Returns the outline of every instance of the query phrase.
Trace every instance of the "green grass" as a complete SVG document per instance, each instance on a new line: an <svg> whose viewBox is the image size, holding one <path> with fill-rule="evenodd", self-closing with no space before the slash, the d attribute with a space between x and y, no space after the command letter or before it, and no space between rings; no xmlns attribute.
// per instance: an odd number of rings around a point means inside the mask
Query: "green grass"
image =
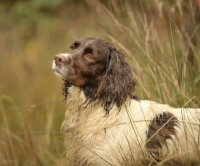
<svg viewBox="0 0 200 166"><path fill-rule="evenodd" d="M70 44L77 38L89 36L95 36L106 40L112 43L119 49L123 51L125 58L131 66L136 83L136 88L135 93L139 98L153 100L162 103L167 103L173 106L180 107L199 107L200 103L199 93L200 89L200 48L198 42L192 43L190 38L187 38L187 33L183 33L188 10L185 10L186 2L179 7L172 2L168 3L164 1L136 1L132 4L127 0L119 0L115 1L105 2L107 7L95 1L87 1L87 4L70 1L60 8L51 16L46 19L38 17L32 24L25 23L20 20L16 22L16 16L12 7L8 10L2 10L1 14L0 39L1 48L0 75L0 165L30 166L31 165L43 166L54 165L61 165L64 158L63 136L60 129L64 115L65 102L61 92L61 87L62 81L56 78L51 70L52 58L58 53L63 52L67 52ZM180 46L187 43L193 48L195 63L191 64L185 57L186 52ZM198 25L195 26L196 30L193 36L198 36ZM2 4L1 9L7 9Z"/></svg>

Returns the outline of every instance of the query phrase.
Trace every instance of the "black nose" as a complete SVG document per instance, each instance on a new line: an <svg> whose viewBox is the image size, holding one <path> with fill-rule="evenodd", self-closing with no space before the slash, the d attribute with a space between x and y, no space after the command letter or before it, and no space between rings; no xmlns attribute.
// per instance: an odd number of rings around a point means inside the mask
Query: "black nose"
<svg viewBox="0 0 200 166"><path fill-rule="evenodd" d="M70 63L71 61L71 59L70 58L63 55L63 54L59 54L54 57L54 58L56 65L59 65L65 63Z"/></svg>

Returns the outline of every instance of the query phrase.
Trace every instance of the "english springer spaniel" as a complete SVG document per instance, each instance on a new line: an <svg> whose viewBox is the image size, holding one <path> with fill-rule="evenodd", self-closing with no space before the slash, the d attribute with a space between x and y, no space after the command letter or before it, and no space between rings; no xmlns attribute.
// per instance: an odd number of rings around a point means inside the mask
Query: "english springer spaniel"
<svg viewBox="0 0 200 166"><path fill-rule="evenodd" d="M97 165L104 166L111 165L115 166L128 165L141 165L147 163L161 164L165 163L185 165L199 162L200 154L200 109L184 108L174 108L167 105L161 104L151 101L137 99L134 95L134 91L135 83L129 66L125 61L122 52L113 47L112 45L100 39L91 37L81 39L76 41L70 46L71 50L69 53L60 53L54 57L52 68L55 74L64 79L63 88L63 93L67 101L65 117L63 124L63 128L66 133L66 140L65 138L66 148L67 164L80 166L87 165Z"/></svg>

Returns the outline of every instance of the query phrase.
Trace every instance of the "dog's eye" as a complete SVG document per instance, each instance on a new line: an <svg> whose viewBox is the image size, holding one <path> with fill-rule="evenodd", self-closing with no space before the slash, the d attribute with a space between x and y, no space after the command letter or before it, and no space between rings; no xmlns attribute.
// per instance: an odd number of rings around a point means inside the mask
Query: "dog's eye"
<svg viewBox="0 0 200 166"><path fill-rule="evenodd" d="M86 53L85 58L90 61L94 61L95 60L93 56L91 55L93 54L87 54Z"/></svg>
<svg viewBox="0 0 200 166"><path fill-rule="evenodd" d="M90 61L94 61L95 60L92 54L93 52L92 48L86 48L84 51L84 55L86 59Z"/></svg>

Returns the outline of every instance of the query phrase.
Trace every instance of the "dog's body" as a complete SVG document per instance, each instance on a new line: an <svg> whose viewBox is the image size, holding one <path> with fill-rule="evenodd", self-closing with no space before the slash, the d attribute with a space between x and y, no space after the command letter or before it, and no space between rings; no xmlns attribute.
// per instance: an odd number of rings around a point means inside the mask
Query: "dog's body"
<svg viewBox="0 0 200 166"><path fill-rule="evenodd" d="M123 59L120 52L115 49L109 44L99 39L91 38L86 38L74 43L71 54L60 54L55 57L53 64L53 69L56 74L62 77L66 80L62 91L67 98L67 107L63 127L67 134L66 137L67 159L69 159L71 165L100 165L104 166L109 165L138 165L142 161L150 159L155 162L163 162L170 159L174 161L180 159L185 162L198 160L200 156L199 152L200 146L199 139L200 125L199 121L200 113L200 109L185 109L181 108L177 109L172 107L145 100L139 100L135 98L133 94L134 86L134 81L132 77L130 68Z"/></svg>
<svg viewBox="0 0 200 166"><path fill-rule="evenodd" d="M126 102L119 111L115 105L107 117L100 103L97 101L89 105L81 111L79 107L85 100L83 92L78 87L70 87L69 92L66 114L65 115L65 120L63 124L65 131L69 133L67 136L69 143L68 141L67 151L69 159L73 159L73 165L100 165L104 166L109 165L114 165L116 166L137 164L138 159L147 158L147 154L153 154L151 156L161 160L166 158L183 157L187 160L189 158L198 159L199 139L198 135L200 130L199 123L200 111L193 109L176 109L168 106L145 100L138 101L133 99ZM153 122L155 124L155 117L162 119L162 115L172 113L177 120L172 117L163 118L164 122L160 122L164 125L160 129L158 128L152 129L151 133L148 137L149 128ZM163 132L163 138L156 138L152 135ZM173 122L174 119L175 125Z"/></svg>

